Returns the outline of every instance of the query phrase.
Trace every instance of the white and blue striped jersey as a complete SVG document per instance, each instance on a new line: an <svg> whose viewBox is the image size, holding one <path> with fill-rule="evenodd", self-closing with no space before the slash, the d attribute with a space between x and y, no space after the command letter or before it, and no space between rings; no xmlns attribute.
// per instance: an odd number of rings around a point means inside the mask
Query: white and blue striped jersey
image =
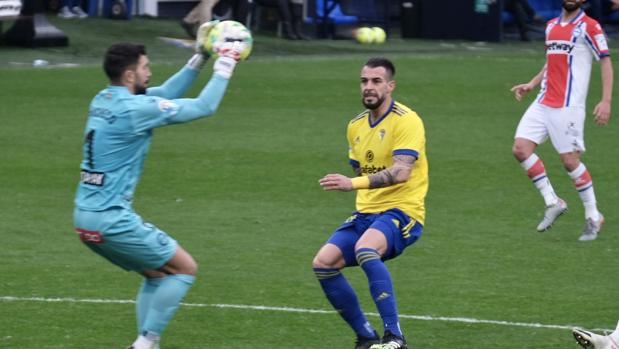
<svg viewBox="0 0 619 349"><path fill-rule="evenodd" d="M76 195L75 202L77 208L89 211L102 211L112 207L119 207L131 209L133 196L142 173L143 165L149 149L154 128L172 124L188 122L214 113L220 104L229 81L215 73L196 99L180 98L195 80L199 72L186 66L160 86L147 89L146 95L133 95L125 86L109 86L98 93L91 102L86 127L84 132L83 159L81 163L81 176Z"/></svg>

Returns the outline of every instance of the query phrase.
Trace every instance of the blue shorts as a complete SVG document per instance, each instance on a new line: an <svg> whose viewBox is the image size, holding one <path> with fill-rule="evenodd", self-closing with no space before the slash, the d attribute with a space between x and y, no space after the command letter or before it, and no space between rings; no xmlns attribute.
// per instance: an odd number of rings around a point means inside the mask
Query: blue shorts
<svg viewBox="0 0 619 349"><path fill-rule="evenodd" d="M146 270L158 269L164 265L174 256L177 246L177 242L164 232L153 225L145 222L133 211L122 208L115 208L97 212L81 210L77 208L74 211L74 227L80 238L91 250L124 269L139 272Z"/></svg>
<svg viewBox="0 0 619 349"><path fill-rule="evenodd" d="M353 266L358 265L356 260L355 251L355 245L368 228L376 229L380 231L385 235L388 245L387 250L382 257L383 261L395 258L403 252L405 248L416 242L421 236L423 229L423 225L413 220L406 214L398 209L391 209L384 212L376 214L367 214L356 212L341 225L326 242L336 245L342 252L347 266Z"/></svg>

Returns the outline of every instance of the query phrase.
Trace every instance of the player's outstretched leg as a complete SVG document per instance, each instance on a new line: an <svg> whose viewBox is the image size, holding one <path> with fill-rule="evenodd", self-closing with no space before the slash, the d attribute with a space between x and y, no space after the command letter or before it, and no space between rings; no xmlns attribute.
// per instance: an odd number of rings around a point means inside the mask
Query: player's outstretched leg
<svg viewBox="0 0 619 349"><path fill-rule="evenodd" d="M177 246L173 257L164 265L156 270L145 270L141 273L148 278L141 288L138 297L137 311L138 315L139 335L130 348L135 349L159 349L160 336L178 309L182 300L195 281L195 275L197 271L197 265L191 256L182 247Z"/></svg>
<svg viewBox="0 0 619 349"><path fill-rule="evenodd" d="M367 276L371 293L385 327L385 334L380 344L376 344L369 348L382 349L395 349L406 348L406 342L400 328L398 317L397 304L391 276L380 255L375 249L369 248L360 248L355 251L357 261Z"/></svg>
<svg viewBox="0 0 619 349"><path fill-rule="evenodd" d="M355 349L368 349L372 345L380 342L378 335L369 323L362 311L356 294L348 282L339 269L335 268L320 268L314 267L314 272L328 300L341 316L357 334L357 339Z"/></svg>
<svg viewBox="0 0 619 349"><path fill-rule="evenodd" d="M179 307L182 300L196 279L193 275L175 274L164 278L153 297L151 304L151 308L148 312L146 319L144 320L143 331L149 333L161 334Z"/></svg>
<svg viewBox="0 0 619 349"><path fill-rule="evenodd" d="M546 207L544 217L537 227L537 231L542 232L550 229L557 218L567 211L567 206L565 202L557 196L547 175L544 164L538 156L534 153L533 153L521 162L521 167L526 171L527 175L535 186L540 192L545 202ZM522 154L515 156L519 159L522 159L523 155ZM515 145L513 149L518 149ZM514 155L518 151L514 150Z"/></svg>

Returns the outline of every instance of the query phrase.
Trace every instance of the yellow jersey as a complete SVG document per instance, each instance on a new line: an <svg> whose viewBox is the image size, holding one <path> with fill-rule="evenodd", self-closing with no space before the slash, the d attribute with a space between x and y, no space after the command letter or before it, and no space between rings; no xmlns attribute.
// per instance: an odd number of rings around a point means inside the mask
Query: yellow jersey
<svg viewBox="0 0 619 349"><path fill-rule="evenodd" d="M356 210L362 213L379 213L394 208L398 208L423 225L425 217L425 198L428 188L428 164L425 147L425 132L422 120L416 113L401 103L392 100L391 108L375 124L371 124L369 109L360 114L349 122L347 130L347 137L349 145L349 155L351 166L360 168L362 176L367 176L383 170L393 165L393 155L413 155L416 159L410 177L406 182L383 188L367 189L361 189L357 191L356 200Z"/></svg>

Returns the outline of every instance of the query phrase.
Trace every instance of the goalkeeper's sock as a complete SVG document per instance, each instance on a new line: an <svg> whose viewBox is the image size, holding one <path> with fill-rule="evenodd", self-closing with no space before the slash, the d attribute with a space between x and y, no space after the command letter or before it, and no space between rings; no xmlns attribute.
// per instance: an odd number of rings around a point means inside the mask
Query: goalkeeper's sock
<svg viewBox="0 0 619 349"><path fill-rule="evenodd" d="M225 56L220 56L215 62L213 68L214 72L219 75L227 79L230 79L233 72L238 61L233 58Z"/></svg>
<svg viewBox="0 0 619 349"><path fill-rule="evenodd" d="M540 158L534 153L521 163L522 168L526 171L528 176L536 187L540 192L544 199L546 207L557 203L559 199L554 190L547 176L544 165Z"/></svg>
<svg viewBox="0 0 619 349"><path fill-rule="evenodd" d="M163 280L163 278L144 278L136 299L136 311L137 319L138 333L142 332L145 319L151 306L151 302L156 291Z"/></svg>
<svg viewBox="0 0 619 349"><path fill-rule="evenodd" d="M376 332L367 320L360 307L357 296L345 277L341 273L339 269L334 269L314 268L314 272L319 281L322 288L328 300L341 316L358 335L367 338L375 338Z"/></svg>
<svg viewBox="0 0 619 349"><path fill-rule="evenodd" d="M384 323L385 330L387 330L398 337L402 337L402 333L399 324L396 299L390 274L377 251L370 248L361 248L356 251L356 258L358 263L364 271L368 279L371 294L381 317Z"/></svg>
<svg viewBox="0 0 619 349"><path fill-rule="evenodd" d="M168 324L174 314L178 308L183 298L192 285L195 280L195 276L182 274L168 275L162 280L160 285L152 297L151 305L143 324L143 331L155 335L160 335Z"/></svg>

